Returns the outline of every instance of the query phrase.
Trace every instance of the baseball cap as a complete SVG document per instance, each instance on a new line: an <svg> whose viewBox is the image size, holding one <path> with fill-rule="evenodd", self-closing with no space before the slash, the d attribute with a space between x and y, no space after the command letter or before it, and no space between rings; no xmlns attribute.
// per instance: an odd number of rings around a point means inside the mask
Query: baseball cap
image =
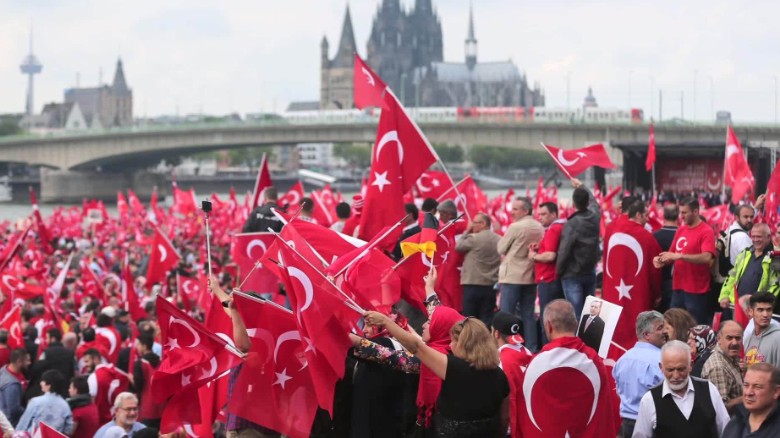
<svg viewBox="0 0 780 438"><path fill-rule="evenodd" d="M503 311L499 311L493 316L492 327L504 336L511 336L519 333L521 320L514 315Z"/></svg>

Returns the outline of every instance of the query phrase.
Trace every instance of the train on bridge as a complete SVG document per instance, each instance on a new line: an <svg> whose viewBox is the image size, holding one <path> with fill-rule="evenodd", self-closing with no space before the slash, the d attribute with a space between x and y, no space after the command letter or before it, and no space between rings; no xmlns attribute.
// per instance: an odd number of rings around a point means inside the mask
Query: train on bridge
<svg viewBox="0 0 780 438"><path fill-rule="evenodd" d="M406 109L417 122L463 122L518 123L615 124L641 124L644 120L644 113L642 109L634 108L623 109L590 107L573 109L549 107L427 107ZM247 114L247 120L267 120L271 118L292 124L345 123L377 122L382 110L372 108L368 109L289 111L277 115L267 114Z"/></svg>

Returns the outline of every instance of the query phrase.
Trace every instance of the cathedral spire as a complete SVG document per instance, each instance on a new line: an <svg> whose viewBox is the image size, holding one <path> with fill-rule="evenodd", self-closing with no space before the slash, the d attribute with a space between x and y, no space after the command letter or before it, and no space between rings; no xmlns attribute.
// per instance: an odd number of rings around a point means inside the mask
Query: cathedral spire
<svg viewBox="0 0 780 438"><path fill-rule="evenodd" d="M112 85L114 92L121 93L125 93L129 91L124 74L122 61L120 57L117 61L115 74Z"/></svg>
<svg viewBox="0 0 780 438"><path fill-rule="evenodd" d="M465 57L466 63L469 69L472 71L477 62L477 40L475 36L473 14L473 5L470 5L469 22L469 26L467 38L465 41Z"/></svg>
<svg viewBox="0 0 780 438"><path fill-rule="evenodd" d="M349 5L347 5L338 47L333 63L334 67L351 67L353 64L353 57L356 52L356 46Z"/></svg>

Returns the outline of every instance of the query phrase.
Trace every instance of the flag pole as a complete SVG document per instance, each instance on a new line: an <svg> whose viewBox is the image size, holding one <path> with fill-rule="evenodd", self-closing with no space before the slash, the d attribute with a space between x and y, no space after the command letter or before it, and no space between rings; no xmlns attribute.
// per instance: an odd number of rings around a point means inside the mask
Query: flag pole
<svg viewBox="0 0 780 438"><path fill-rule="evenodd" d="M405 219L406 219L411 215L407 214L395 224L385 232L372 242L369 243L364 250L333 276L335 278L341 275L359 259L363 257L380 242L401 225Z"/></svg>
<svg viewBox="0 0 780 438"><path fill-rule="evenodd" d="M464 213L461 213L460 215L447 223L442 229L437 232L437 236L441 236L443 232L453 226L457 221L463 217ZM396 263L391 269L395 270L402 264L408 260L414 254L409 254L411 255L405 257ZM431 260L431 266L433 263Z"/></svg>
<svg viewBox="0 0 780 438"><path fill-rule="evenodd" d="M569 172L562 166L560 164L556 157L553 156L553 155L547 147L544 142L540 142L543 147L543 148L551 157L556 164L559 169L566 175L569 180L573 179L573 178Z"/></svg>
<svg viewBox="0 0 780 438"><path fill-rule="evenodd" d="M306 242L309 247L315 255L326 268L331 265L320 255L318 251L307 242ZM284 219L281 215L277 213L275 209L271 208L272 213L285 225L289 225L289 222ZM302 209L302 206L295 214L291 219L291 221L295 219L298 215ZM269 226L268 230L276 234Z"/></svg>

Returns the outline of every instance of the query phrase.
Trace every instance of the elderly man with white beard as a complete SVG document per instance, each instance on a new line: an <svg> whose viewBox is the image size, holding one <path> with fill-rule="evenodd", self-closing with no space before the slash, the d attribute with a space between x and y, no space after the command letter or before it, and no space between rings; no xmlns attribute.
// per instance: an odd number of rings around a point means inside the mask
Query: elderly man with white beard
<svg viewBox="0 0 780 438"><path fill-rule="evenodd" d="M691 368L691 350L687 344L677 340L666 342L661 351L661 369L664 375L664 381L644 395L640 401L639 412L633 436L635 438L663 437L668 438L696 436L707 437L721 437L724 429L729 420L729 415L716 387L710 382L690 376Z"/></svg>

